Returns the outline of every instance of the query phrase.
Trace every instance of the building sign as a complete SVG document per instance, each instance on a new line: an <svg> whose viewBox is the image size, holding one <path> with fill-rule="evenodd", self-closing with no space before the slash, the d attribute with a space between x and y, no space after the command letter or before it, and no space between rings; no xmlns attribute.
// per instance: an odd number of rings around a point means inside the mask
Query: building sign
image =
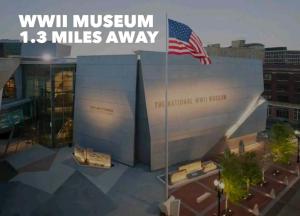
<svg viewBox="0 0 300 216"><path fill-rule="evenodd" d="M111 157L110 155L99 152L96 152L89 148L83 148L76 146L75 145L74 152L74 156L77 161L82 165L87 165L94 166L102 168L110 168L111 166Z"/></svg>
<svg viewBox="0 0 300 216"><path fill-rule="evenodd" d="M98 111L104 113L109 114L113 114L113 109L109 108L96 106L92 105L91 107L90 105L90 109Z"/></svg>
<svg viewBox="0 0 300 216"><path fill-rule="evenodd" d="M187 98L173 99L168 101L168 107L177 106L182 106L196 104L202 104L207 103L224 101L227 99L227 95L226 94L222 94L220 95L216 95L197 97L191 98ZM155 108L163 108L165 103L164 99L160 101L156 101L154 102Z"/></svg>

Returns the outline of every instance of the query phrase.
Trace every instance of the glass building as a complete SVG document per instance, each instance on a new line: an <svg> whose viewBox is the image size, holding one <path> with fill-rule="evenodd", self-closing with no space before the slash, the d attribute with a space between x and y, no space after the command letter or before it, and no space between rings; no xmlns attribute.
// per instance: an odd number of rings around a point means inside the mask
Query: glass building
<svg viewBox="0 0 300 216"><path fill-rule="evenodd" d="M30 140L34 143L40 144L49 147L61 147L72 143L73 129L73 111L75 80L76 60L68 57L71 51L70 46L48 42L41 44L23 44L18 41L6 40L0 40L0 56L4 65L12 59L18 59L19 63L16 67L15 71L11 71L11 76L0 89L2 93L2 101L0 111L0 137L8 137L13 130L13 136Z"/></svg>
<svg viewBox="0 0 300 216"><path fill-rule="evenodd" d="M0 125L17 125L24 130L29 130L33 143L55 148L72 144L111 155L113 159L133 167L138 161L148 165L152 171L163 168L165 164L164 155L164 97L165 87L163 77L165 53L161 52L140 51L133 54L119 55L79 56L75 59L66 58L69 54L69 48L60 44L22 44L21 55L13 66L6 70L11 72L5 78L7 87L12 98L16 96L16 101L1 105L1 113L5 110ZM169 110L168 120L171 126L169 136L169 165L187 161L194 160L208 156L213 156L227 148L238 150L241 140L247 148L257 147L257 132L265 129L267 105L266 101L260 96L263 90L262 73L262 65L263 49L249 49L245 47L239 48L248 51L240 55L235 49L225 48L226 52L216 49L212 59L214 63L207 68L188 56L180 57L170 56L170 98L168 102ZM76 76L76 101L74 109L75 81ZM9 56L2 65L8 65ZM241 44L245 46L244 42L237 42L232 45ZM14 82L8 78L14 74ZM14 108L22 111L13 113ZM250 46L261 47L256 44ZM1 87L1 93L5 83Z"/></svg>
<svg viewBox="0 0 300 216"><path fill-rule="evenodd" d="M36 141L40 144L52 147L58 147L64 145L72 144L73 117L73 113L75 70L75 64L71 63L35 64L29 63L23 65L23 86L24 98L30 98L32 106L32 126L36 131Z"/></svg>

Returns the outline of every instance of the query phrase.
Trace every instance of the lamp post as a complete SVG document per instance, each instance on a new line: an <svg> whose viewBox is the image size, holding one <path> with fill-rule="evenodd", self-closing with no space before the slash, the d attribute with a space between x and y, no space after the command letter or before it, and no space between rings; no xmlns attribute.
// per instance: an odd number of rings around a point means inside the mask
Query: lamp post
<svg viewBox="0 0 300 216"><path fill-rule="evenodd" d="M300 161L300 157L299 155L300 151L299 153L300 149L300 131L299 130L295 130L295 134L297 138L297 148L298 146L297 151L297 163L299 163Z"/></svg>
<svg viewBox="0 0 300 216"><path fill-rule="evenodd" d="M215 179L214 181L214 185L217 192L218 202L218 216L221 216L221 198L223 193L224 187L225 186L223 182L220 178L220 171L219 169L219 174L218 179Z"/></svg>
<svg viewBox="0 0 300 216"><path fill-rule="evenodd" d="M53 93L54 87L53 72L53 68L52 66L53 62L53 58L50 53L44 53L42 56L43 61L47 62L48 65L49 63L49 68L50 84L51 88L50 93L50 102L51 110L50 117L51 119L49 125L51 130L50 132L51 142L51 146L54 147L54 136L55 138L54 131L54 96L54 91Z"/></svg>
<svg viewBox="0 0 300 216"><path fill-rule="evenodd" d="M266 152L266 145L269 141L269 135L266 131L262 133L262 137L264 138L263 147L263 158L262 163L263 161L262 166L262 184L261 184L262 186L265 182L265 173L266 165L268 158L268 156Z"/></svg>

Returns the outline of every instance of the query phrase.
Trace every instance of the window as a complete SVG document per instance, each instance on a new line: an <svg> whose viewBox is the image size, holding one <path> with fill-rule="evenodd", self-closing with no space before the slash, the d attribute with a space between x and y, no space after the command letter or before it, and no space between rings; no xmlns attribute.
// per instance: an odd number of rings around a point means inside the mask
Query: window
<svg viewBox="0 0 300 216"><path fill-rule="evenodd" d="M270 83L264 83L264 90L271 90L271 86L272 87Z"/></svg>
<svg viewBox="0 0 300 216"><path fill-rule="evenodd" d="M294 100L293 102L299 104L300 104L300 93L297 93L296 95L295 93Z"/></svg>
<svg viewBox="0 0 300 216"><path fill-rule="evenodd" d="M272 74L270 73L265 73L264 76L264 80L272 80Z"/></svg>
<svg viewBox="0 0 300 216"><path fill-rule="evenodd" d="M278 95L277 97L277 101L282 102L289 102L289 97L287 96L282 95Z"/></svg>
<svg viewBox="0 0 300 216"><path fill-rule="evenodd" d="M272 100L272 96L270 95L263 95L265 99L270 100Z"/></svg>
<svg viewBox="0 0 300 216"><path fill-rule="evenodd" d="M293 75L295 76L293 78L295 82L300 82L300 74L295 74L297 75Z"/></svg>
<svg viewBox="0 0 300 216"><path fill-rule="evenodd" d="M277 84L276 86L276 90L279 91L287 91L288 89L288 85L282 84Z"/></svg>
<svg viewBox="0 0 300 216"><path fill-rule="evenodd" d="M73 116L74 82L74 77L75 69L74 65L54 65L53 68L54 100L54 106L55 106L53 118L54 123L53 128L55 133L55 137L54 137L56 145L64 145L68 144L72 142L73 133Z"/></svg>
<svg viewBox="0 0 300 216"><path fill-rule="evenodd" d="M268 110L267 114L269 116L267 117L272 116L272 107L269 106L267 112Z"/></svg>
<svg viewBox="0 0 300 216"><path fill-rule="evenodd" d="M68 144L72 142L73 122L72 124L73 115L74 81L75 65L71 64L56 64L52 65L44 64L27 64L23 66L23 76L25 97L29 97L33 99L34 103L34 121L36 122L38 130L38 137L37 137L39 144L55 147Z"/></svg>
<svg viewBox="0 0 300 216"><path fill-rule="evenodd" d="M296 85L295 87L295 91L296 93L300 93L300 85Z"/></svg>
<svg viewBox="0 0 300 216"><path fill-rule="evenodd" d="M277 74L276 76L277 80L282 81L288 81L289 79L289 74L285 74L281 73L282 74Z"/></svg>
<svg viewBox="0 0 300 216"><path fill-rule="evenodd" d="M277 109L276 112L276 116L280 118L283 118L288 119L289 118L289 114L288 109Z"/></svg>
<svg viewBox="0 0 300 216"><path fill-rule="evenodd" d="M300 120L300 109L294 109L294 115L293 113L294 119L295 120L297 121Z"/></svg>
<svg viewBox="0 0 300 216"><path fill-rule="evenodd" d="M6 99L14 99L16 96L16 86L14 77L11 77L6 83L3 89L3 98Z"/></svg>

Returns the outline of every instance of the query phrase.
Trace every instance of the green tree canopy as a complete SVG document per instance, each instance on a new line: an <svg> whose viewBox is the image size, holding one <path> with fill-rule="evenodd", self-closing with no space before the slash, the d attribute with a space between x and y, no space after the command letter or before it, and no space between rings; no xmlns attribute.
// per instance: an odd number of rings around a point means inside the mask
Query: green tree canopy
<svg viewBox="0 0 300 216"><path fill-rule="evenodd" d="M221 177L224 183L224 191L226 195L226 202L228 198L232 203L237 202L247 195L247 190L246 183L247 182L243 181L243 177L242 166L239 160L239 158L237 154L230 152L230 150L226 150L223 155L221 159L220 165L222 170L221 175Z"/></svg>
<svg viewBox="0 0 300 216"><path fill-rule="evenodd" d="M256 155L254 152L245 152L239 156L240 164L241 162L243 180L244 180L247 186L247 190L248 192L251 185L256 185L262 181L262 173L260 165Z"/></svg>
<svg viewBox="0 0 300 216"><path fill-rule="evenodd" d="M273 126L271 130L270 143L270 147L273 161L279 163L287 164L289 163L291 158L296 152L296 143L294 140L294 132L292 128L288 125L286 124L278 123Z"/></svg>

